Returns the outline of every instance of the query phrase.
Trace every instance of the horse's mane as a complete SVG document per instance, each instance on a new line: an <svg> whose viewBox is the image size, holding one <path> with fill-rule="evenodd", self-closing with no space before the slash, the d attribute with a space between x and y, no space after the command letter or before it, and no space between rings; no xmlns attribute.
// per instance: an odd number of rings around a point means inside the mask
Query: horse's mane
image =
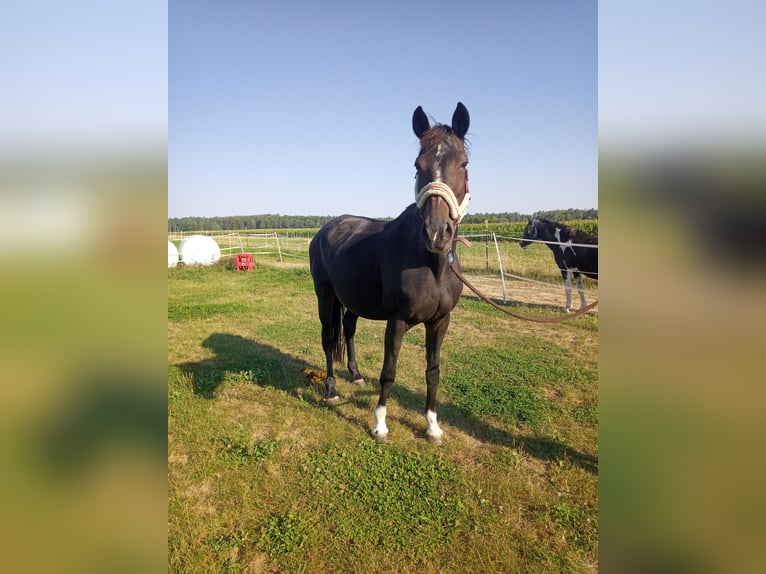
<svg viewBox="0 0 766 574"><path fill-rule="evenodd" d="M459 140L458 136L454 134L454 132L451 127L445 124L441 124L437 123L427 130L420 139L421 148L430 148L437 145L444 140L445 136L452 136ZM465 137L462 141L467 153L469 149L469 142Z"/></svg>
<svg viewBox="0 0 766 574"><path fill-rule="evenodd" d="M587 243L598 244L598 236L591 235L583 231L560 223L546 218L538 218L541 223L561 228L563 235L577 243Z"/></svg>

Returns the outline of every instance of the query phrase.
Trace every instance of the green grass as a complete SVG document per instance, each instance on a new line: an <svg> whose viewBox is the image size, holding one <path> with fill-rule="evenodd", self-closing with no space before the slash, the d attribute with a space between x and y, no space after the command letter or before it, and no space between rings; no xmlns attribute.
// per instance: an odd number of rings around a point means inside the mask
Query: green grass
<svg viewBox="0 0 766 574"><path fill-rule="evenodd" d="M342 571L352 571L369 561L388 564L391 569L427 563L453 540L460 531L461 523L469 520L468 506L463 499L466 490L459 468L453 463L434 453L409 451L393 445L380 445L361 437L345 445L326 445L309 453L302 467L295 498L306 500L306 507L301 510L278 511L272 514L261 529L257 547L267 552L271 559L284 567L299 566L307 551L321 541L322 552L334 558L334 567Z"/></svg>
<svg viewBox="0 0 766 574"><path fill-rule="evenodd" d="M484 346L468 347L458 350L451 358L455 366L443 380L444 389L456 406L476 415L485 415L540 431L547 415L555 414L560 409L557 402L547 399L542 389L545 384L553 388L570 386L582 382L587 383L591 374L588 370L570 362L565 351L553 343L544 341L531 336L517 338L516 346L501 349ZM515 368L509 370L509 364Z"/></svg>
<svg viewBox="0 0 766 574"><path fill-rule="evenodd" d="M218 303L196 303L180 304L174 303L168 305L168 319L178 321L193 319L201 319L218 316L227 315L232 315L249 310L244 304L232 302L220 302Z"/></svg>
<svg viewBox="0 0 766 574"><path fill-rule="evenodd" d="M597 318L584 316L556 325L521 323L470 297L463 297L454 312L441 355L442 380L437 408L446 439L436 448L425 439L424 329L420 325L406 334L399 358L397 380L388 403L390 442L381 446L369 438L383 353L384 323L360 320L356 341L359 364L369 384L362 388L349 384L345 365L336 366L341 402L334 408L323 403L324 387L306 374L325 369L311 278L307 268L260 263L252 273L238 273L226 262L216 266L180 268L168 271L168 570L174 572L413 572L425 569L438 572L595 572L598 547ZM525 315L551 311L523 307Z"/></svg>

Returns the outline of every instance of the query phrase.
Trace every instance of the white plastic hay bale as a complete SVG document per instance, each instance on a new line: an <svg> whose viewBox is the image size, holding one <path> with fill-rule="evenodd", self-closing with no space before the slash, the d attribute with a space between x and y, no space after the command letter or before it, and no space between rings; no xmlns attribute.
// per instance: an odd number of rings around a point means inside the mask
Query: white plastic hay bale
<svg viewBox="0 0 766 574"><path fill-rule="evenodd" d="M182 239L179 249L180 261L187 265L195 264L210 265L218 261L222 255L219 246L211 237L200 235L193 235Z"/></svg>
<svg viewBox="0 0 766 574"><path fill-rule="evenodd" d="M174 267L178 264L179 258L179 254L178 250L174 244L170 241L168 241L168 267Z"/></svg>

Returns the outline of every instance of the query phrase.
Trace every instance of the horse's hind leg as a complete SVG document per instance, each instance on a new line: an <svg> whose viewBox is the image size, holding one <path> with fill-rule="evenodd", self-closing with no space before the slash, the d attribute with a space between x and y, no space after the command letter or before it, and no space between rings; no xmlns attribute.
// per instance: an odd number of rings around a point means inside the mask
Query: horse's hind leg
<svg viewBox="0 0 766 574"><path fill-rule="evenodd" d="M579 273L576 278L576 285L580 299L581 303L581 308L585 307L587 304L584 292L582 277Z"/></svg>
<svg viewBox="0 0 766 574"><path fill-rule="evenodd" d="M340 317L342 310L340 303L333 292L329 292L321 295L317 292L318 298L319 316L322 327L321 330L321 338L323 350L326 358L327 376L325 381L326 393L326 400L331 403L337 402L339 398L334 377L333 364L333 355L337 353L337 341L340 336L339 332L341 324Z"/></svg>
<svg viewBox="0 0 766 574"><path fill-rule="evenodd" d="M347 364L350 374L351 382L361 386L365 385L365 380L359 372L355 354L354 338L358 319L358 316L347 310L343 318L343 330L345 338L348 360Z"/></svg>

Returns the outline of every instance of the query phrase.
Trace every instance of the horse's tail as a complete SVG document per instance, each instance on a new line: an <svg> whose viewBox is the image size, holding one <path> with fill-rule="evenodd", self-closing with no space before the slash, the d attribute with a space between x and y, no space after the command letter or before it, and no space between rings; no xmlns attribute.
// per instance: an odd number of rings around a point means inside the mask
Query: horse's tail
<svg viewBox="0 0 766 574"><path fill-rule="evenodd" d="M342 362L344 358L345 348L345 338L342 329L342 325L345 312L345 308L337 299L333 309L332 324L332 353L333 361L338 362Z"/></svg>

